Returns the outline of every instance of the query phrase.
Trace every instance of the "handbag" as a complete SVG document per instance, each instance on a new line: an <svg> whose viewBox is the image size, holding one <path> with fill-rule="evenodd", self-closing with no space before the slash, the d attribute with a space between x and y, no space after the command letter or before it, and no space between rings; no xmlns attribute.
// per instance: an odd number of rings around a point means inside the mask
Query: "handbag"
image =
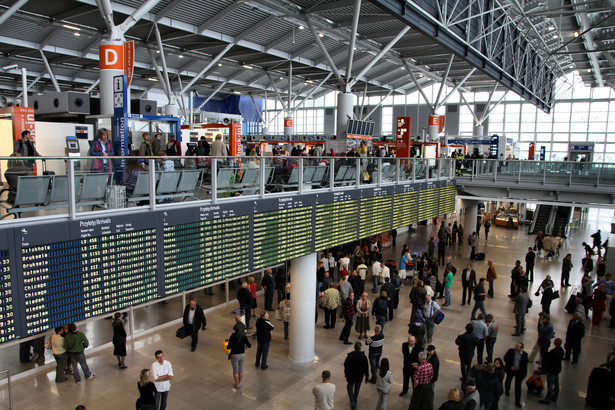
<svg viewBox="0 0 615 410"><path fill-rule="evenodd" d="M222 344L224 352L228 355L230 355L231 351L231 350L229 346L229 339L228 338L224 340L223 340Z"/></svg>
<svg viewBox="0 0 615 410"><path fill-rule="evenodd" d="M189 334L188 330L183 326L179 328L178 328L176 332L176 337L180 339L182 339L186 338Z"/></svg>
<svg viewBox="0 0 615 410"><path fill-rule="evenodd" d="M434 323L436 324L440 324L443 320L445 317L444 313L440 311L435 317L434 319Z"/></svg>
<svg viewBox="0 0 615 410"><path fill-rule="evenodd" d="M557 291L554 291L551 297L552 300L558 299L560 297L559 290L555 290Z"/></svg>

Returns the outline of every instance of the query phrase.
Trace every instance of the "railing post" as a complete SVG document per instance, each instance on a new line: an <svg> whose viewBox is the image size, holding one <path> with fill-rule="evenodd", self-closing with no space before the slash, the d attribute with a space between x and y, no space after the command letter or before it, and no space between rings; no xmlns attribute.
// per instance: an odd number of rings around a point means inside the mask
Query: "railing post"
<svg viewBox="0 0 615 410"><path fill-rule="evenodd" d="M135 339L134 320L134 307L132 304L129 309L129 316L130 324L129 328L130 332L130 339L133 340Z"/></svg>
<svg viewBox="0 0 615 410"><path fill-rule="evenodd" d="M264 198L266 182L265 179L266 172L265 171L266 167L266 163L264 157L260 157L259 161L260 165L260 171L259 169L260 175L260 188L259 186L260 191L260 195L259 195L261 199Z"/></svg>
<svg viewBox="0 0 615 410"><path fill-rule="evenodd" d="M494 160L493 164L494 166L493 172L494 174L494 182L498 181L497 180L498 161L499 160Z"/></svg>
<svg viewBox="0 0 615 410"><path fill-rule="evenodd" d="M443 159L439 158L437 160L436 158L437 164L437 179L440 180L441 178L441 168L442 160Z"/></svg>
<svg viewBox="0 0 615 410"><path fill-rule="evenodd" d="M9 404L9 409L12 410L13 408L12 404L13 404L12 400L11 387L11 381L10 372L11 371L7 370L7 384L8 388Z"/></svg>
<svg viewBox="0 0 615 410"><path fill-rule="evenodd" d="M181 296L182 298L182 305L180 306L185 306L187 305L186 300L186 291L183 291Z"/></svg>
<svg viewBox="0 0 615 410"><path fill-rule="evenodd" d="M574 164L572 163L569 164L570 169L569 176L569 186L573 185L572 184L572 176L574 169Z"/></svg>
<svg viewBox="0 0 615 410"><path fill-rule="evenodd" d="M217 202L217 159L214 157L212 157L211 162L211 198L212 204L218 203Z"/></svg>
<svg viewBox="0 0 615 410"><path fill-rule="evenodd" d="M156 208L156 180L155 167L150 166L148 171L149 173L149 205L151 210L154 211Z"/></svg>
<svg viewBox="0 0 615 410"><path fill-rule="evenodd" d="M546 163L544 163L542 164L543 168L543 175L542 184L545 185L546 181L546 170L547 168Z"/></svg>
<svg viewBox="0 0 615 410"><path fill-rule="evenodd" d="M330 167L329 172L329 178L330 190L334 192L335 177L334 173L335 167L335 157L330 157L329 166Z"/></svg>
<svg viewBox="0 0 615 410"><path fill-rule="evenodd" d="M376 159L378 172L377 173L377 180L376 182L378 187L380 187L382 182L382 159L379 157Z"/></svg>
<svg viewBox="0 0 615 410"><path fill-rule="evenodd" d="M361 161L360 157L356 157L354 158L355 162L355 185L358 189L359 188L361 180Z"/></svg>
<svg viewBox="0 0 615 410"><path fill-rule="evenodd" d="M410 162L412 169L412 182L414 183L416 179L416 158L412 158L411 160L410 158Z"/></svg>
<svg viewBox="0 0 615 410"><path fill-rule="evenodd" d="M298 194L302 194L303 192L303 178L304 172L303 166L304 162L302 157L298 157Z"/></svg>
<svg viewBox="0 0 615 410"><path fill-rule="evenodd" d="M67 159L68 167L67 171L68 179L69 213L69 219L73 221L76 219L76 193L74 177L74 163L72 159Z"/></svg>
<svg viewBox="0 0 615 410"><path fill-rule="evenodd" d="M605 164L599 164L598 169L598 173L596 181L596 187L600 186L599 185L599 182L602 168L604 165Z"/></svg>

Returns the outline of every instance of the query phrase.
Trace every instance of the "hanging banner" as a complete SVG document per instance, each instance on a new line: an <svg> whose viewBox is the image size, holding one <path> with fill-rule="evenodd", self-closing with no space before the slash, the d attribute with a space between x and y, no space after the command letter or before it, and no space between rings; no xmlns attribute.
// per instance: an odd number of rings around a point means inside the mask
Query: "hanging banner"
<svg viewBox="0 0 615 410"><path fill-rule="evenodd" d="M127 87L130 87L133 75L134 69L134 41L128 41L124 43L123 47L124 69L124 73L127 78Z"/></svg>
<svg viewBox="0 0 615 410"><path fill-rule="evenodd" d="M443 129L444 131L445 123L445 117L444 115L440 115L439 117L438 115L438 119L439 133L442 133Z"/></svg>
<svg viewBox="0 0 615 410"><path fill-rule="evenodd" d="M528 156L528 160L534 160L535 154L535 145L534 143L530 143L529 145Z"/></svg>
<svg viewBox="0 0 615 410"><path fill-rule="evenodd" d="M241 156L242 151L241 142L241 124L235 123L231 123L229 127L229 148L230 156Z"/></svg>
<svg viewBox="0 0 615 410"><path fill-rule="evenodd" d="M410 137L411 121L411 117L397 117L396 136L396 156L399 157L406 158L410 157L411 141Z"/></svg>

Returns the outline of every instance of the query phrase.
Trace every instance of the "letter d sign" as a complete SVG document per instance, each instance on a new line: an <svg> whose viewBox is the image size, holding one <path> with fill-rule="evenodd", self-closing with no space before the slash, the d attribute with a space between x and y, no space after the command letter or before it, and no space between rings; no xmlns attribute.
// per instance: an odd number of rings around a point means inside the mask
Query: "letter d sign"
<svg viewBox="0 0 615 410"><path fill-rule="evenodd" d="M115 70L123 70L123 45L107 44L105 45L101 45L99 49L100 61L100 70L106 70L110 69Z"/></svg>

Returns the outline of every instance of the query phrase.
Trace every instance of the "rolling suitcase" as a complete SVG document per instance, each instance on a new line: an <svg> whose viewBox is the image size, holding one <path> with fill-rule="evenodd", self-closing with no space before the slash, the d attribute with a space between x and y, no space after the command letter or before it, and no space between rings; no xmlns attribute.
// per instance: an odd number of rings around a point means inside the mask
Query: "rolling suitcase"
<svg viewBox="0 0 615 410"><path fill-rule="evenodd" d="M476 253L475 255L475 259L476 261L480 261L485 260L485 253Z"/></svg>
<svg viewBox="0 0 615 410"><path fill-rule="evenodd" d="M610 386L611 380L609 370L603 367L595 367L592 371L589 377L586 399L585 398L586 403L600 410L606 410L611 408L611 402L610 397L611 391Z"/></svg>

